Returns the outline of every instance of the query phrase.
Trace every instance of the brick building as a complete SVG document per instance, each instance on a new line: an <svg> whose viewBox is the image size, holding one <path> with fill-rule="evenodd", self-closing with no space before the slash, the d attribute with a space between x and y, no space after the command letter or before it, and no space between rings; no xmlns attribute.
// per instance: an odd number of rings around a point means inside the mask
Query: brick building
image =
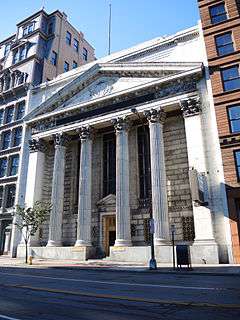
<svg viewBox="0 0 240 320"><path fill-rule="evenodd" d="M217 0L198 0L204 38L205 42L214 102L220 143L223 161L225 183L227 195L233 247L233 255L235 263L240 263L240 70L239 66L240 62L240 0L227 0L223 1Z"/></svg>

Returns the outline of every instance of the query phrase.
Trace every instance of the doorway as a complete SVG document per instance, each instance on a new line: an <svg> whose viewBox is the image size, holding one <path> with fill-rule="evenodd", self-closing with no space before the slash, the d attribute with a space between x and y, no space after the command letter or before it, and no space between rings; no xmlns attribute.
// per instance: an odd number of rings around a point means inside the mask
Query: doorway
<svg viewBox="0 0 240 320"><path fill-rule="evenodd" d="M103 235L104 235L103 239L104 249L106 256L109 256L110 250L110 246L113 246L115 242L116 238L116 219L115 215L108 215L103 217L103 222L104 230Z"/></svg>

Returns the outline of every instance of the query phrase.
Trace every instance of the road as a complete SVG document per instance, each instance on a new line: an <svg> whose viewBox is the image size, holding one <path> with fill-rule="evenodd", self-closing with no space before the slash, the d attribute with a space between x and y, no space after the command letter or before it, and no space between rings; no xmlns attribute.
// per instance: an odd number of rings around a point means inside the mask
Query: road
<svg viewBox="0 0 240 320"><path fill-rule="evenodd" d="M96 320L123 320L127 319L136 320L152 320L156 319L173 320L203 320L240 319L240 276L214 275L172 274L117 271L102 270L60 269L55 268L35 269L7 267L1 267L0 272L0 319L19 320L26 320L30 319L39 320Z"/></svg>

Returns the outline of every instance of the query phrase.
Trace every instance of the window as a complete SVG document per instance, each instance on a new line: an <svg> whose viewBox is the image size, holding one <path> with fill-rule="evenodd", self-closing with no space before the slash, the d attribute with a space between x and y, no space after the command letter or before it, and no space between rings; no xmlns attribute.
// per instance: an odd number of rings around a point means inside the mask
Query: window
<svg viewBox="0 0 240 320"><path fill-rule="evenodd" d="M10 147L11 141L11 131L7 131L3 133L2 136L2 150L8 149Z"/></svg>
<svg viewBox="0 0 240 320"><path fill-rule="evenodd" d="M73 69L77 68L78 66L77 62L75 61L73 61Z"/></svg>
<svg viewBox="0 0 240 320"><path fill-rule="evenodd" d="M74 38L73 45L74 50L77 52L79 52L79 41L78 40Z"/></svg>
<svg viewBox="0 0 240 320"><path fill-rule="evenodd" d="M0 208L2 208L3 204L3 186L0 186Z"/></svg>
<svg viewBox="0 0 240 320"><path fill-rule="evenodd" d="M216 46L217 50L219 56L221 56L234 52L234 48L232 38L232 33L230 32L224 34L216 36L215 39Z"/></svg>
<svg viewBox="0 0 240 320"><path fill-rule="evenodd" d="M83 48L83 60L86 61L88 60L88 52L86 48Z"/></svg>
<svg viewBox="0 0 240 320"><path fill-rule="evenodd" d="M71 33L67 31L66 36L66 44L71 45L71 39L72 37Z"/></svg>
<svg viewBox="0 0 240 320"><path fill-rule="evenodd" d="M220 23L221 22L227 20L227 15L224 3L220 3L222 4L215 5L210 7L209 9L210 11L210 15L212 24Z"/></svg>
<svg viewBox="0 0 240 320"><path fill-rule="evenodd" d="M54 51L52 51L51 59L51 63L55 66L57 65L57 53Z"/></svg>
<svg viewBox="0 0 240 320"><path fill-rule="evenodd" d="M237 177L238 181L240 181L240 150L238 150L234 152L235 160L236 167Z"/></svg>
<svg viewBox="0 0 240 320"><path fill-rule="evenodd" d="M22 138L22 129L23 128L19 127L15 129L14 134L13 144L14 148L15 146L19 146L21 144Z"/></svg>
<svg viewBox="0 0 240 320"><path fill-rule="evenodd" d="M53 32L53 23L49 23L48 28L48 33L50 36Z"/></svg>
<svg viewBox="0 0 240 320"><path fill-rule="evenodd" d="M116 138L114 133L110 133L103 136L103 195L104 197L110 194L115 194L116 192Z"/></svg>
<svg viewBox="0 0 240 320"><path fill-rule="evenodd" d="M224 91L228 91L238 89L240 89L240 81L239 70L239 66L231 66L233 67L226 68L222 70L221 71L222 78Z"/></svg>
<svg viewBox="0 0 240 320"><path fill-rule="evenodd" d="M232 106L228 108L228 114L230 126L231 133L240 132L240 106Z"/></svg>
<svg viewBox="0 0 240 320"><path fill-rule="evenodd" d="M5 175L6 177L7 167L7 158L4 158L0 159L0 178L4 177Z"/></svg>
<svg viewBox="0 0 240 320"><path fill-rule="evenodd" d="M19 155L13 155L15 156L11 156L10 159L10 165L9 176L12 176L17 175L18 171L19 163Z"/></svg>
<svg viewBox="0 0 240 320"><path fill-rule="evenodd" d="M10 50L11 45L10 44L6 44L5 47L4 52L4 56L7 56Z"/></svg>
<svg viewBox="0 0 240 320"><path fill-rule="evenodd" d="M33 23L23 28L23 36L25 36L33 32L34 30L34 24Z"/></svg>
<svg viewBox="0 0 240 320"><path fill-rule="evenodd" d="M4 109L1 109L0 112L0 125L4 124L3 123L4 117Z"/></svg>
<svg viewBox="0 0 240 320"><path fill-rule="evenodd" d="M19 51L17 50L16 49L13 53L13 59L12 63L15 64L17 63L19 58L18 59L19 55Z"/></svg>
<svg viewBox="0 0 240 320"><path fill-rule="evenodd" d="M65 61L64 64L64 72L68 72L69 70L69 63Z"/></svg>
<svg viewBox="0 0 240 320"><path fill-rule="evenodd" d="M26 58L27 53L26 46L22 46L19 50L19 61L21 61Z"/></svg>
<svg viewBox="0 0 240 320"><path fill-rule="evenodd" d="M6 123L11 123L14 119L14 106L12 106L7 108L6 109L6 116L5 123L8 124Z"/></svg>
<svg viewBox="0 0 240 320"><path fill-rule="evenodd" d="M22 119L25 113L25 101L21 101L18 105L17 107L17 111L16 120L18 120Z"/></svg>
<svg viewBox="0 0 240 320"><path fill-rule="evenodd" d="M15 200L16 186L14 185L10 185L6 186L6 208L10 208L14 206Z"/></svg>
<svg viewBox="0 0 240 320"><path fill-rule="evenodd" d="M141 125L141 127L139 127L137 132L138 134L138 152L139 174L140 195L140 199L147 199L150 197L151 193L151 179L150 158L150 154L149 133L149 128L145 126L144 129Z"/></svg>

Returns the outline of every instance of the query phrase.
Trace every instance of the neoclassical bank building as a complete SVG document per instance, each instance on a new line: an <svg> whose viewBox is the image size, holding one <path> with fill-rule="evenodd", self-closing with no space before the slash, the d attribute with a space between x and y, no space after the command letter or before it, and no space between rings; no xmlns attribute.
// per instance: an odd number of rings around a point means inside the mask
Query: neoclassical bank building
<svg viewBox="0 0 240 320"><path fill-rule="evenodd" d="M23 181L19 192L25 193L25 205L32 206L36 200L51 202L52 208L47 220L30 242L33 254L38 257L85 260L91 258L111 257L110 260L148 262L150 255L149 219L152 214L154 221L154 241L157 262L172 262L170 230L174 224L176 244L189 244L193 263L215 263L232 261L230 232L223 176L223 171L211 90L205 58L205 49L198 26L178 33L172 36L158 38L101 59L69 72L31 90L30 113L25 117L25 147L21 163L22 177L25 177L26 193ZM19 257L24 253L21 244L17 247Z"/></svg>

